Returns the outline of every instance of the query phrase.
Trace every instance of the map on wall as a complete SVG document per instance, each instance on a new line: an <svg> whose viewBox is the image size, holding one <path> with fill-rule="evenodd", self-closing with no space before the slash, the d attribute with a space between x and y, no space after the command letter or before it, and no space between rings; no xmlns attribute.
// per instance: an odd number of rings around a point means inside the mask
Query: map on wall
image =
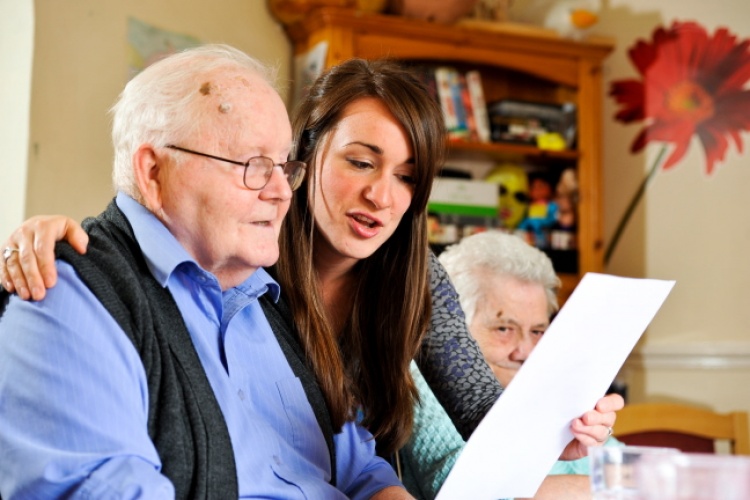
<svg viewBox="0 0 750 500"><path fill-rule="evenodd" d="M169 32L147 24L134 18L128 18L128 80L150 64L172 53L201 44L201 41L194 37L184 34Z"/></svg>

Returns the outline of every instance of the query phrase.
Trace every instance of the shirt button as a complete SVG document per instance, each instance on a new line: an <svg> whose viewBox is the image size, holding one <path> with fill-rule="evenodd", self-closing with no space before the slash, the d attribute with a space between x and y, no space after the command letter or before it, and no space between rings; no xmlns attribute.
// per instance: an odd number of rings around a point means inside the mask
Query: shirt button
<svg viewBox="0 0 750 500"><path fill-rule="evenodd" d="M238 395L240 399L240 400L244 401L245 399L245 393L241 389L238 391Z"/></svg>

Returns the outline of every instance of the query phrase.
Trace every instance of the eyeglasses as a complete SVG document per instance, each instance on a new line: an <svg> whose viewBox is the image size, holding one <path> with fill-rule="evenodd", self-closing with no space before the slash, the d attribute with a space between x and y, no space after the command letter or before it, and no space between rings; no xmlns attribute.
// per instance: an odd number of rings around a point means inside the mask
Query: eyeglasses
<svg viewBox="0 0 750 500"><path fill-rule="evenodd" d="M172 149L225 162L245 167L243 178L244 185L251 190L262 190L268 183L273 172L273 168L277 166L281 167L292 191L296 190L301 184L306 172L307 164L301 161L289 161L279 164L274 163L273 159L263 156L256 156L249 159L244 163L192 150L174 145L167 145L166 147Z"/></svg>

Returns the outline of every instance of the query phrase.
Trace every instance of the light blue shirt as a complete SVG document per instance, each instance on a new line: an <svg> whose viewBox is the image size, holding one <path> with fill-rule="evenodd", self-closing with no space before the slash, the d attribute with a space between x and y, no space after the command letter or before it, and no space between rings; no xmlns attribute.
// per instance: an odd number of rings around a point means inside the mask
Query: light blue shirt
<svg viewBox="0 0 750 500"><path fill-rule="evenodd" d="M138 353L124 332L66 262L57 261L58 282L41 302L25 302L13 296L0 321L0 493L3 498L49 498L68 495L73 498L173 498L172 483L160 473L161 462L147 431L149 398L146 375ZM330 461L325 440L301 384L287 362L257 300L265 292L278 299L280 286L261 268L239 286L222 292L216 277L200 268L172 235L150 212L122 193L115 200L130 222L155 280L170 290L179 308L227 423L237 464L240 498L367 498L386 486L400 485L391 466L375 455L371 433L351 422L334 439L337 462L337 489L330 485Z"/></svg>

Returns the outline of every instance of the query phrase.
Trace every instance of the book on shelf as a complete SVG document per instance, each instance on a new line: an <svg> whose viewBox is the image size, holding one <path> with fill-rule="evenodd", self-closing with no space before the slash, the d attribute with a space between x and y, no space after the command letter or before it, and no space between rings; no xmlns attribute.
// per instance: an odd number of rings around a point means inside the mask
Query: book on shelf
<svg viewBox="0 0 750 500"><path fill-rule="evenodd" d="M471 70L464 73L451 66L416 65L413 69L414 73L427 89L428 93L440 104L449 140L460 140L476 142L490 142L491 136L489 116L483 90L480 72L476 70Z"/></svg>
<svg viewBox="0 0 750 500"><path fill-rule="evenodd" d="M446 68L446 76L450 84L451 94L456 115L456 126L454 130L449 130L449 138L455 139L468 140L469 131L469 127L467 119L467 111L463 95L463 87L460 73L454 68Z"/></svg>
<svg viewBox="0 0 750 500"><path fill-rule="evenodd" d="M428 93L438 104L440 101L438 94L437 85L434 72L434 67L425 65L416 65L411 67L411 71L426 89Z"/></svg>
<svg viewBox="0 0 750 500"><path fill-rule="evenodd" d="M491 142L490 122L484 95L480 72L476 70L472 70L465 73L465 81L471 103L478 140L485 143Z"/></svg>
<svg viewBox="0 0 750 500"><path fill-rule="evenodd" d="M479 142L478 127L477 129L476 116L473 104L468 87L465 75L458 73L458 79L459 91L462 103L465 113L466 131L464 140L475 142Z"/></svg>
<svg viewBox="0 0 750 500"><path fill-rule="evenodd" d="M446 129L449 139L454 139L459 136L461 131L459 117L459 112L456 105L461 103L454 96L454 91L453 76L456 70L452 68L444 66L439 66L434 69L434 74L437 87L439 100L444 119Z"/></svg>

